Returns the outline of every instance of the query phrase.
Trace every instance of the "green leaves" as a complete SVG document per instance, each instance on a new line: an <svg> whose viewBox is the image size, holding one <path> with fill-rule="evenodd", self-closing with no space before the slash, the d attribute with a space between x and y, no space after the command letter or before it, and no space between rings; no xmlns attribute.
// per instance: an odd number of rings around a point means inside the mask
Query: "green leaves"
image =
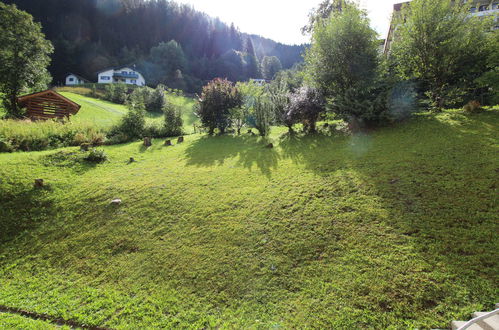
<svg viewBox="0 0 499 330"><path fill-rule="evenodd" d="M40 24L34 22L32 17L27 13L19 10L13 5L10 6L0 3L0 43L2 46L0 49L0 93L4 93L3 98L3 103L7 111L7 115L11 117L19 117L23 114L17 104L16 98L22 92L30 89L37 90L43 89L50 82L51 78L46 69L50 62L50 55L53 51L52 44L46 40L44 34L42 33Z"/></svg>
<svg viewBox="0 0 499 330"><path fill-rule="evenodd" d="M448 105L454 106L461 103L466 98L472 98L476 85L474 81L487 69L479 59L486 58L488 53L486 33L490 30L490 21L470 16L468 6L448 0L415 0L403 8L395 34L392 52L398 73L404 79L416 78L422 82L424 90L429 97L434 107L441 108Z"/></svg>

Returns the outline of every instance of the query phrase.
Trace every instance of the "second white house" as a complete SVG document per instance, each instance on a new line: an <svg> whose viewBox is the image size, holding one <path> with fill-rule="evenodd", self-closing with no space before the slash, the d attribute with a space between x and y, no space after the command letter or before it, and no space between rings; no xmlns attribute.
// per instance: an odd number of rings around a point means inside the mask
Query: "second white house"
<svg viewBox="0 0 499 330"><path fill-rule="evenodd" d="M129 67L123 67L118 69L114 68L109 68L99 72L98 75L98 83L104 83L102 84L113 83L122 83L140 86L145 86L145 80L142 74L133 69Z"/></svg>

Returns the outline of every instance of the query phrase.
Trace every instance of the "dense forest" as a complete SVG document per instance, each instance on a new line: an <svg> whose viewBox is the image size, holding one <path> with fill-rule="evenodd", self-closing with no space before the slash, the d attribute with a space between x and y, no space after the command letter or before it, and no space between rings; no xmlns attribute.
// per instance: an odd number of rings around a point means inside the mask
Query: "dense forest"
<svg viewBox="0 0 499 330"><path fill-rule="evenodd" d="M134 64L145 76L148 83L152 85L163 83L170 87L193 91L199 91L204 82L215 77L225 77L233 81L237 81L263 77L261 63L272 63L278 59L283 69L290 68L296 63L302 61L303 45L289 46L258 36L240 32L233 24L229 25L194 9L190 6L164 0L81 0L77 1L57 0L4 0L4 2L16 4L19 8L28 12L40 23L47 38L52 41L55 48L49 70L53 77L53 84L62 84L66 75L70 72L82 75L92 81L96 80L96 73L100 70L109 67ZM264 61L265 57L271 57L273 61Z"/></svg>

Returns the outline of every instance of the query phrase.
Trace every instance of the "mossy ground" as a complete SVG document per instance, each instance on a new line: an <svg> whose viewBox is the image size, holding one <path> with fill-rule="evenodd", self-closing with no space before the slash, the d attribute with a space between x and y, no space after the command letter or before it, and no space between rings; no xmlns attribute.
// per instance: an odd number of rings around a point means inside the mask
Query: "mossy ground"
<svg viewBox="0 0 499 330"><path fill-rule="evenodd" d="M77 148L29 153L0 154L0 304L79 321L86 324L120 328L171 327L213 328L446 328L452 319L468 319L471 311L490 310L498 300L497 213L499 110L473 115L451 112L417 115L409 122L350 137L339 134L285 135L283 129L273 129L270 139L276 148L266 149L267 141L249 135L209 137L191 134L183 144L167 147L159 139L147 150L138 142L104 148L111 160L98 166L81 161ZM34 178L44 178L46 188L33 189ZM108 204L115 197L124 201L118 208ZM132 156L137 162L127 163Z"/></svg>

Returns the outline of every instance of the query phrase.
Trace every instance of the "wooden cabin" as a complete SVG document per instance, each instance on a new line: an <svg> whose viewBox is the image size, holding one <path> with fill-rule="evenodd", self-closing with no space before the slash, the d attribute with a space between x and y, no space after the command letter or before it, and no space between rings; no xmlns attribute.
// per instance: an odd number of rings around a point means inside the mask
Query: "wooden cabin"
<svg viewBox="0 0 499 330"><path fill-rule="evenodd" d="M27 109L26 116L32 119L49 119L56 118L60 119L64 118L68 118L78 112L81 106L58 93L52 90L47 90L22 96L18 98L18 102L19 106Z"/></svg>

